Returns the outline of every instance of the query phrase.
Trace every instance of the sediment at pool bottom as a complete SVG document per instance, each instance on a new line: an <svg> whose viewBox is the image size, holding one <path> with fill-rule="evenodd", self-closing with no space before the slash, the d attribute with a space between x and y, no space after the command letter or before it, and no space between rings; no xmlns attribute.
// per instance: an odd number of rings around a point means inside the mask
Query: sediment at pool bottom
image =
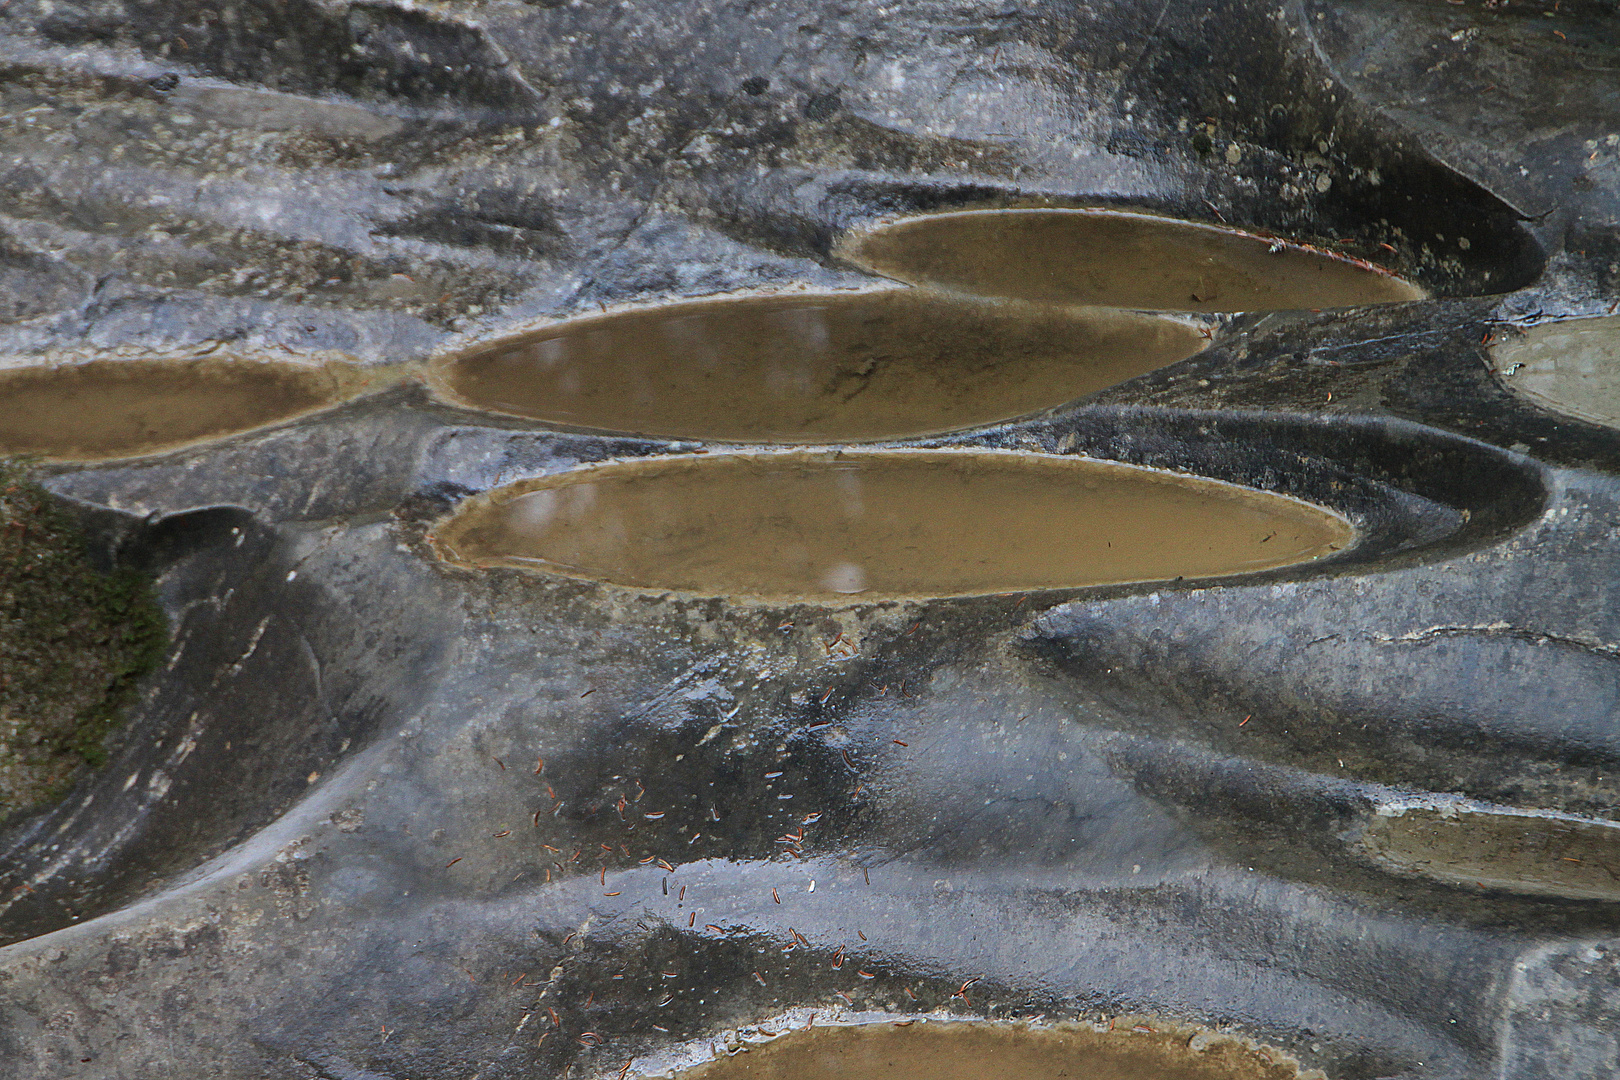
<svg viewBox="0 0 1620 1080"><path fill-rule="evenodd" d="M852 232L841 241L838 252L851 263L898 280L980 296L997 296L1041 303L1103 305L1131 309L1218 313L1335 308L1419 300L1429 295L1424 289L1373 264L1312 247L1219 226L1138 213L1096 209L1011 209L957 211L907 218Z"/></svg>
<svg viewBox="0 0 1620 1080"><path fill-rule="evenodd" d="M965 1021L907 1021L818 1026L795 1030L741 1052L674 1073L676 1080L1314 1080L1320 1080L1321 1072L1302 1069L1282 1051L1199 1029L1128 1020L1101 1031L1089 1025L1066 1024L1047 1027Z"/></svg>
<svg viewBox="0 0 1620 1080"><path fill-rule="evenodd" d="M325 409L398 377L393 370L366 370L351 364L309 364L239 359L198 358L166 360L99 360L53 366L33 366L0 370L0 398L7 406L0 418L0 452L63 461L97 461L144 455L268 426Z"/></svg>
<svg viewBox="0 0 1620 1080"><path fill-rule="evenodd" d="M948 431L999 421L1057 406L1191 356L1209 343L1209 331L1178 319L1101 309L1075 310L1040 305L944 296L925 290L893 288L878 291L719 298L578 318L435 365L436 382L448 398L478 408L556 423L636 434L749 442L798 443L870 440Z"/></svg>
<svg viewBox="0 0 1620 1080"><path fill-rule="evenodd" d="M642 588L722 596L835 600L964 595L1240 574L1311 561L1348 547L1355 535L1349 522L1326 509L1283 496L1199 478L1102 461L1012 452L874 452L729 454L651 459L592 467L507 487L472 500L434 530L440 555L464 566L521 568Z"/></svg>

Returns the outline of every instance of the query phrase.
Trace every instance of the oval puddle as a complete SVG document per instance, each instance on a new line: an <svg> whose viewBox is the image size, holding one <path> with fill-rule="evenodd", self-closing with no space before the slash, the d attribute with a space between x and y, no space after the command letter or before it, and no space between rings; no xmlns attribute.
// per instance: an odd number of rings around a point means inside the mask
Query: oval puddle
<svg viewBox="0 0 1620 1080"><path fill-rule="evenodd" d="M758 453L653 459L591 467L506 487L469 501L436 533L440 555L464 565L523 567L640 588L774 599L875 599L952 596L1239 574L1313 560L1349 545L1354 531L1340 516L1299 501L1238 486L1116 463L1014 452L874 451L849 453Z"/></svg>
<svg viewBox="0 0 1620 1080"><path fill-rule="evenodd" d="M984 424L1050 408L1188 357L1208 343L1197 328L1181 322L1120 312L1066 312L992 301L944 298L903 288L863 293L753 297L697 301L573 320L512 342L436 365L436 382L450 398L477 408L581 427L656 436L789 443L865 440L935 433Z"/></svg>
<svg viewBox="0 0 1620 1080"><path fill-rule="evenodd" d="M1003 296L1032 302L1210 313L1344 307L1424 299L1426 291L1371 264L1231 229L1134 213L1103 210L1040 209L959 211L909 218L851 234L839 245L841 257L885 277L982 296Z"/></svg>
<svg viewBox="0 0 1620 1080"><path fill-rule="evenodd" d="M367 380L356 368L238 360L196 359L180 361L95 361L50 367L27 367L0 371L0 397L8 405L0 419L0 452L38 456L47 460L92 461L138 456L254 429L325 408L354 395Z"/></svg>
<svg viewBox="0 0 1620 1080"><path fill-rule="evenodd" d="M1135 1024L1104 1032L1082 1025L1036 1028L965 1021L909 1022L810 1027L790 1032L736 1054L676 1073L678 1080L1052 1080L1298 1080L1302 1075L1297 1064L1285 1054L1226 1037L1190 1029L1160 1030Z"/></svg>
<svg viewBox="0 0 1620 1080"><path fill-rule="evenodd" d="M1400 874L1426 877L1446 883L1525 894L1592 900L1620 900L1620 824L1527 812L1494 811L1456 807L1416 807L1383 812L1368 824L1361 841L1377 863Z"/></svg>
<svg viewBox="0 0 1620 1080"><path fill-rule="evenodd" d="M1526 330L1522 336L1507 337L1489 350L1491 365L1511 388L1552 410L1611 427L1620 426L1620 315L1544 323Z"/></svg>

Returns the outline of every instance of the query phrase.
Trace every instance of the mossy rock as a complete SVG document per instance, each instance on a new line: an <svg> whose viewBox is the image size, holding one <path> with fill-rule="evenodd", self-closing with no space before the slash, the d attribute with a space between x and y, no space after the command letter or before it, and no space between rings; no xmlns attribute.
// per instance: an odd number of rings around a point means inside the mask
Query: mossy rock
<svg viewBox="0 0 1620 1080"><path fill-rule="evenodd" d="M0 817L59 799L78 769L103 765L107 755L105 744L140 677L154 666L167 642L167 624L152 594L149 581L132 569L100 574L90 565L83 535L47 492L29 479L24 463L0 458Z"/></svg>

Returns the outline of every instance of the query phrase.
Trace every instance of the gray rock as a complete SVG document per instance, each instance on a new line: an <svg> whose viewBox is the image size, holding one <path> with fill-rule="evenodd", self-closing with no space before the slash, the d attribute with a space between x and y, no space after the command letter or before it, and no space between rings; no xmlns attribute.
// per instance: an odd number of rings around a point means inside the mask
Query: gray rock
<svg viewBox="0 0 1620 1080"><path fill-rule="evenodd" d="M898 215L977 207L1094 206L1145 210L1314 243L1389 267L1432 294L1408 305L1222 316L1205 353L1049 413L914 444L1076 453L1194 472L1322 502L1361 527L1363 543L1324 562L1246 577L876 605L743 604L439 562L427 534L463 496L594 462L710 447L577 431L452 408L411 382L304 419L160 456L46 470L105 550L156 573L176 638L106 769L0 837L0 1076L440 1077L593 1076L787 1014L1083 1019L1147 1013L1265 1041L1334 1078L1604 1077L1616 1071L1613 903L1557 894L1554 862L1609 853L1538 849L1526 815L1532 891L1393 870L1364 841L1379 808L1467 802L1600 823L1619 820L1620 748L1614 736L1620 436L1517 395L1485 359L1489 341L1536 322L1607 314L1620 281L1620 109L1614 3L1270 3L724 3L15 0L0 13L0 340L8 365L174 354L410 365L582 311L767 287L872 285L832 253L845 229Z"/></svg>

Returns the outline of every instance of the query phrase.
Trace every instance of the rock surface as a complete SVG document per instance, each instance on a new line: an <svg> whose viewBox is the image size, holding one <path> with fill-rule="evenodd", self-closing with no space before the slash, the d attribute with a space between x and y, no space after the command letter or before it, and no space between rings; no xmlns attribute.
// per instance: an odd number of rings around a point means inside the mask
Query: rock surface
<svg viewBox="0 0 1620 1080"><path fill-rule="evenodd" d="M1620 37L1614 2L1237 0L1091 3L567 0L14 0L0 14L0 345L4 365L203 357L353 364L407 372L328 412L165 454L47 470L113 559L155 571L176 638L105 771L0 838L0 1077L602 1077L769 1022L910 1016L1098 1021L1138 1013L1269 1044L1335 1080L1610 1077L1616 1072L1620 911L1597 890L1529 892L1389 863L1374 826L1405 808L1528 811L1511 855L1597 861L1605 847L1551 850L1535 834L1584 837L1620 818L1619 434L1521 396L1487 349L1544 321L1609 315L1620 292ZM576 313L745 290L876 285L835 253L847 231L897 215L1007 206L1116 207L1214 223L1342 252L1401 274L1432 298L1377 307L1211 316L1212 346L1189 359L1033 417L904 444L1035 450L1167 467L1308 499L1349 517L1363 539L1330 561L1239 578L870 604L742 603L441 563L429 534L462 498L588 463L712 449L710 443L568 430L450 405L408 370Z"/></svg>

